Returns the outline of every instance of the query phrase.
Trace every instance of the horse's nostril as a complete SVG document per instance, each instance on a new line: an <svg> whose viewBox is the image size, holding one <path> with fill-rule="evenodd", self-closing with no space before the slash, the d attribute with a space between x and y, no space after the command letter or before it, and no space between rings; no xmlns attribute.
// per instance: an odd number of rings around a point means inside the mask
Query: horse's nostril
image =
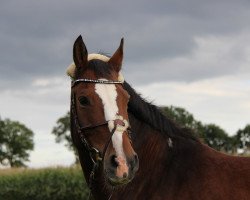
<svg viewBox="0 0 250 200"><path fill-rule="evenodd" d="M135 161L138 162L138 155L136 153L134 156Z"/></svg>
<svg viewBox="0 0 250 200"><path fill-rule="evenodd" d="M126 172L123 174L123 178L126 178L127 177L127 173Z"/></svg>
<svg viewBox="0 0 250 200"><path fill-rule="evenodd" d="M112 155L111 158L110 162L111 160L111 166L115 168L118 167L118 162L117 164L116 157L117 159L116 155Z"/></svg>

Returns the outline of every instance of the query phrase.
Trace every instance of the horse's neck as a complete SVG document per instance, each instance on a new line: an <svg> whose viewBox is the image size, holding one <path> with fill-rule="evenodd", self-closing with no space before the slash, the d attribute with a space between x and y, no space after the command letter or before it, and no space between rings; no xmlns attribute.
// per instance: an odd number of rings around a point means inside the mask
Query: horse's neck
<svg viewBox="0 0 250 200"><path fill-rule="evenodd" d="M143 171L147 172L150 171L152 176L156 175L153 173L157 172L157 173L161 171L161 167L163 163L167 162L168 156L168 149L170 148L168 142L168 137L163 135L158 131L154 129L150 126L144 122L141 121L137 119L132 115L130 115L130 121L133 133L132 132L133 147L136 153L138 154L140 166L139 169L139 173ZM158 170L156 170L152 171L154 168Z"/></svg>
<svg viewBox="0 0 250 200"><path fill-rule="evenodd" d="M182 182L186 175L186 171L192 169L199 161L201 154L200 148L201 147L199 142L188 139L181 138L177 139L170 139L167 135L156 130L144 122L137 119L131 115L130 117L130 121L134 136L133 141L133 146L139 158L140 167L135 182L139 185L143 185L148 188L148 192L150 193L151 188L156 188L161 189L161 185L169 185L169 188L173 186L173 182Z"/></svg>
<svg viewBox="0 0 250 200"><path fill-rule="evenodd" d="M169 195L180 189L179 186L182 182L187 182L186 177L186 173L187 169L192 170L192 166L196 166L195 156L197 159L196 153L199 152L195 144L191 142L185 145L184 141L173 140L172 146L169 145L168 139L169 139L167 135L159 132L144 122L139 120L130 114L130 123L133 132L132 135L133 147L139 158L140 167L133 181L123 188L113 191L113 199L138 199L142 193L150 198L152 194L154 194L159 190L166 191L166 184ZM95 174L98 179L94 184L94 187L92 193L96 199L108 199L111 194L111 190L106 188L104 183L103 174ZM87 181L89 176L91 168L90 166L82 165ZM86 155L81 157L87 159ZM176 153L174 148L178 148ZM187 145L193 146L191 148ZM82 163L86 163L86 159L85 161ZM120 198L122 194L123 198Z"/></svg>

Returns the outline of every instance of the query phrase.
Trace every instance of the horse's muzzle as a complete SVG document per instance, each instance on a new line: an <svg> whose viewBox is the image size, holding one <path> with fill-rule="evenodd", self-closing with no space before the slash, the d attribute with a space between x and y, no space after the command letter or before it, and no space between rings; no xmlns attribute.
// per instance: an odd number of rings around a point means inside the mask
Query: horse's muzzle
<svg viewBox="0 0 250 200"><path fill-rule="evenodd" d="M131 157L133 158L127 158L127 160L124 159L120 157L116 157L115 155L112 155L109 160L109 162L106 166L106 175L108 180L110 184L114 186L127 184L129 182L134 178L135 174L138 170L139 166L139 160L137 154L135 154Z"/></svg>

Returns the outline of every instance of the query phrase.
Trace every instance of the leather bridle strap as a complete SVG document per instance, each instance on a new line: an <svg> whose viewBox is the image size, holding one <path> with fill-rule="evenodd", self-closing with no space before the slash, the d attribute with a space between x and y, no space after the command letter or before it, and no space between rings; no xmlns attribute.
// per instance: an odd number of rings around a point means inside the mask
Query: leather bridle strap
<svg viewBox="0 0 250 200"><path fill-rule="evenodd" d="M100 152L95 148L90 145L86 139L86 135L85 135L84 131L108 124L108 122L106 121L93 125L82 126L80 125L77 113L75 99L75 95L72 91L71 98L71 106L72 114L74 119L75 127L76 125L76 130L80 137L81 141L89 153L91 159L93 163L95 163L102 160L105 157L101 156L100 157ZM104 148L105 150L108 143L109 145L109 141L108 141ZM116 126L115 127L116 129ZM104 152L103 153L104 155Z"/></svg>
<svg viewBox="0 0 250 200"><path fill-rule="evenodd" d="M100 153L101 155L100 151L90 145L87 141L83 132L85 130L95 128L99 126L105 125L109 123L108 122L104 122L96 125L90 125L82 127L79 123L78 116L76 111L75 96L75 95L72 91L71 98L71 111L74 118L74 122L77 130L78 135L79 134L81 141L88 152L93 165L92 169L90 173L88 184L90 191L88 199L92 198L91 197L91 194L95 173L98 167L99 167L99 163L103 163L107 149L112 139L112 137L116 130L117 126L117 124L115 123L108 140L104 147L102 154L101 156ZM110 199L112 195L112 192L109 198Z"/></svg>
<svg viewBox="0 0 250 200"><path fill-rule="evenodd" d="M112 131L111 132L110 136L103 150L102 156L97 158L96 157L97 161L96 163L92 157L91 159L93 163L93 167L92 170L90 174L89 181L89 187L91 191L92 188L92 183L94 182L92 182L94 179L95 171L99 166L99 162L102 162L103 164L103 160L104 160L107 149L112 139L112 137L116 130L117 126L116 123ZM101 154L99 153L98 153L99 155L98 156Z"/></svg>

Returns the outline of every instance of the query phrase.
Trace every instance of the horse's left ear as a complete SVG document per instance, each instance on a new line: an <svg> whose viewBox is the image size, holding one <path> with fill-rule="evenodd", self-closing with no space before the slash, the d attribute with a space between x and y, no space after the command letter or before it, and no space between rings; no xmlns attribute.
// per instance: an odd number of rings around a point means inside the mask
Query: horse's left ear
<svg viewBox="0 0 250 200"><path fill-rule="evenodd" d="M84 43L81 34L76 40L73 47L73 59L77 70L82 70L86 68L87 67L88 59L88 52L86 47Z"/></svg>
<svg viewBox="0 0 250 200"><path fill-rule="evenodd" d="M124 38L122 38L120 44L120 45L116 51L111 58L110 57L109 63L118 73L121 69L123 58L123 50Z"/></svg>

